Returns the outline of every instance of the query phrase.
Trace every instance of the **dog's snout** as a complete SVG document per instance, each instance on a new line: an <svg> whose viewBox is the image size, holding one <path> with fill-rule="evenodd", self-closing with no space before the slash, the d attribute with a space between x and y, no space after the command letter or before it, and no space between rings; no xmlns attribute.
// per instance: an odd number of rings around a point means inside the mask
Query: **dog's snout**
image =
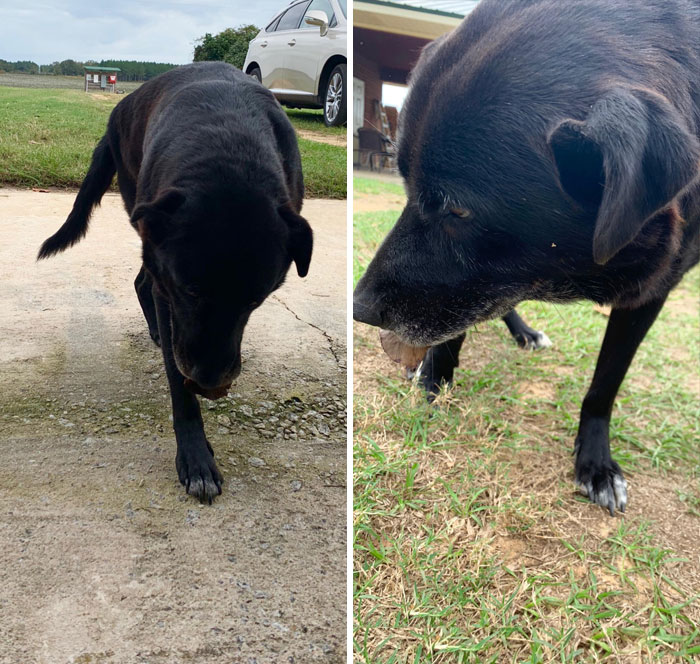
<svg viewBox="0 0 700 664"><path fill-rule="evenodd" d="M213 389L219 387L224 381L222 380L219 372L215 372L208 370L204 367L198 365L194 365L189 373L191 379L204 389Z"/></svg>
<svg viewBox="0 0 700 664"><path fill-rule="evenodd" d="M377 306L377 302L370 302L365 293L356 291L353 298L353 316L354 320L370 325L380 327L382 326L383 320L381 309Z"/></svg>
<svg viewBox="0 0 700 664"><path fill-rule="evenodd" d="M208 366L204 363L194 365L189 373L189 377L201 387L205 389L214 389L226 384L229 384L239 376L241 369L240 355L235 362L225 370L218 367Z"/></svg>

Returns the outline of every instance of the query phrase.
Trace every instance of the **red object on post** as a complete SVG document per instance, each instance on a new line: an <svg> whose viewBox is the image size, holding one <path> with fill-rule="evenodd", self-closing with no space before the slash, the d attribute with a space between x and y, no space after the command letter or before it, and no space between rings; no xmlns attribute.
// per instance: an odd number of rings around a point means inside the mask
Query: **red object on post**
<svg viewBox="0 0 700 664"><path fill-rule="evenodd" d="M111 84L116 84L117 76L115 75L109 75L108 78L108 83Z"/></svg>

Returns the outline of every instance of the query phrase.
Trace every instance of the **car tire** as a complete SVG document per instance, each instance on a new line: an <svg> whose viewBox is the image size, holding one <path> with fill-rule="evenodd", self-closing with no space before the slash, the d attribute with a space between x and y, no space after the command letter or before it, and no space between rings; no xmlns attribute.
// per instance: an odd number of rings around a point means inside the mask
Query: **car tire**
<svg viewBox="0 0 700 664"><path fill-rule="evenodd" d="M255 78L260 83L262 83L262 79L261 72L260 68L256 67L252 69L247 73L251 76Z"/></svg>
<svg viewBox="0 0 700 664"><path fill-rule="evenodd" d="M344 125L346 122L347 95L346 74L347 69L346 64L339 64L333 68L328 78L323 96L323 113L325 125L330 127Z"/></svg>

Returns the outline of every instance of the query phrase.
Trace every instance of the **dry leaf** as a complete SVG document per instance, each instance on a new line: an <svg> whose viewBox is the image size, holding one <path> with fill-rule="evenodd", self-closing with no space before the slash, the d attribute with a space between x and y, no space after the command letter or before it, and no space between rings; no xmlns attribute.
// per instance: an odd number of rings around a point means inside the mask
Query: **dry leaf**
<svg viewBox="0 0 700 664"><path fill-rule="evenodd" d="M397 335L390 331L386 330L380 330L380 339L382 347L387 355L394 361L404 366L411 371L415 371L425 356L429 347L425 346L412 346L402 341Z"/></svg>
<svg viewBox="0 0 700 664"><path fill-rule="evenodd" d="M194 381L188 378L185 378L184 383L185 388L194 393L205 397L211 400L216 400L224 397L228 394L231 384L211 389L201 387Z"/></svg>

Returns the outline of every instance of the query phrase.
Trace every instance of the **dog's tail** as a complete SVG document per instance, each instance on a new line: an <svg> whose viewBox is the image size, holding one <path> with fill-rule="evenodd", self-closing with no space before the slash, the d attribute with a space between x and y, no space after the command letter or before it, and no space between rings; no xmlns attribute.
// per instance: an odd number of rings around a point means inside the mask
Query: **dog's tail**
<svg viewBox="0 0 700 664"><path fill-rule="evenodd" d="M94 207L99 204L103 195L109 187L116 171L116 167L105 135L100 141L94 150L90 167L77 195L72 210L67 219L58 231L43 243L38 254L38 259L46 258L56 254L75 244L87 234L90 217Z"/></svg>

